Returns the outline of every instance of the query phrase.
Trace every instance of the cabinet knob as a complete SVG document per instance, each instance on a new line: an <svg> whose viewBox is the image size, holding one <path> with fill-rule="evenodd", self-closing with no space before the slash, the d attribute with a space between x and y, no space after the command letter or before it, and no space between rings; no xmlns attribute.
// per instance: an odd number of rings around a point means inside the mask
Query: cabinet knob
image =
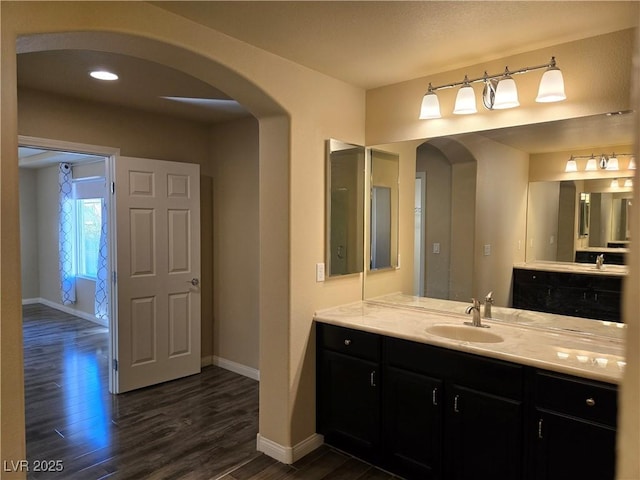
<svg viewBox="0 0 640 480"><path fill-rule="evenodd" d="M349 339L345 339L344 342L345 345L348 346L350 345L352 341Z"/></svg>
<svg viewBox="0 0 640 480"><path fill-rule="evenodd" d="M594 399L592 398L587 398L586 401L586 405L590 407L596 406L595 405L596 403Z"/></svg>

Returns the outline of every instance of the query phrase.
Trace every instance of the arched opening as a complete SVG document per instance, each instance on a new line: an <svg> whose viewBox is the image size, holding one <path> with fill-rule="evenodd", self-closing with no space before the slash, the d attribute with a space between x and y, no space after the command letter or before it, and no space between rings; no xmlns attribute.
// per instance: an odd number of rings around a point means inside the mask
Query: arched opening
<svg viewBox="0 0 640 480"><path fill-rule="evenodd" d="M415 271L421 272L417 279L419 294L427 297L466 301L473 297L474 285L474 251L476 195L476 159L462 144L450 138L444 137L425 142L417 148L416 165L416 180L422 191L416 194L416 206L420 202L422 206L416 210L416 221L421 227L416 229L417 238L424 247L416 258Z"/></svg>
<svg viewBox="0 0 640 480"><path fill-rule="evenodd" d="M254 331L259 331L261 410L268 409L267 417L281 419L283 425L287 420L286 406L281 402L266 403L288 375L286 355L281 354L288 349L288 339L286 335L281 338L266 340L262 332L280 331L286 329L289 318L289 193L290 119L285 110L258 86L226 66L192 51L152 39L118 33L98 32L68 32L64 33L30 35L18 38L16 54L52 50L89 49L123 54L155 62L179 70L220 89L243 105L257 120L257 191L257 221L258 265L256 269L258 278L258 291L254 298L242 300L253 302L258 305L258 320ZM270 358L277 357L278 361L264 362L265 357ZM261 414L261 425L265 414Z"/></svg>

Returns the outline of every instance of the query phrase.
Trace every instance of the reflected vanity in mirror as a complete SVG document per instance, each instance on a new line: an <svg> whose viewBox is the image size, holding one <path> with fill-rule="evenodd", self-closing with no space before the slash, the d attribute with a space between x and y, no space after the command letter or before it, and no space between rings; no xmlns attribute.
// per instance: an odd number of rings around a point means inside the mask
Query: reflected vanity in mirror
<svg viewBox="0 0 640 480"><path fill-rule="evenodd" d="M364 187L365 153L364 147L331 139L326 141L326 270L329 277L358 273L363 271L364 251Z"/></svg>
<svg viewBox="0 0 640 480"><path fill-rule="evenodd" d="M378 270L398 267L398 208L399 190L398 186L399 164L399 155L374 149L369 149L371 178L370 201L370 270Z"/></svg>

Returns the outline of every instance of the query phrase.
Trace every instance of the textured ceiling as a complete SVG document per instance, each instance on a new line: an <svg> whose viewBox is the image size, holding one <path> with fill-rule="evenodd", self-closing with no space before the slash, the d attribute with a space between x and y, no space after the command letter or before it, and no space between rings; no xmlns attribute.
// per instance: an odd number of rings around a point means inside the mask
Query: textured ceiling
<svg viewBox="0 0 640 480"><path fill-rule="evenodd" d="M153 4L253 45L351 84L369 89L570 41L634 27L638 16L638 2L550 1L311 1L224 1L202 2L168 1Z"/></svg>
<svg viewBox="0 0 640 480"><path fill-rule="evenodd" d="M633 27L638 17L639 2L522 1L376 2L309 1L257 2L233 1L181 1L177 2L151 2L156 6L323 73L364 88L370 88L406 80L564 42ZM91 100L210 123L228 120L248 115L245 109L216 88L180 72L155 63L127 56L82 50L27 53L18 55L18 80L20 87L37 89L86 100ZM485 135L530 152L541 149L540 138L547 138L546 149L563 145L577 149L575 142L598 142L606 131L621 137L628 129L591 126L592 135L588 137L575 128L567 128L567 133L561 133L556 125L540 125L533 129L505 129ZM86 73L97 65L113 68L120 72L121 80L110 84L90 80ZM166 100L164 96L215 99L205 105L188 105ZM563 130L571 125L563 122Z"/></svg>

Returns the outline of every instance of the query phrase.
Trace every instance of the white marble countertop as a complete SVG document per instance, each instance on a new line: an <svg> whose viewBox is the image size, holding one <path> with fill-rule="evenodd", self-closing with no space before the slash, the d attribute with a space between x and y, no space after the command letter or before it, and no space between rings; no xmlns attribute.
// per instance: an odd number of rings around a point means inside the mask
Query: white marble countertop
<svg viewBox="0 0 640 480"><path fill-rule="evenodd" d="M503 338L498 343L484 343L455 340L430 333L426 330L435 325L461 325L471 319L469 315L452 311L440 311L384 303L385 296L372 301L361 301L316 312L314 317L316 321L457 350L610 383L620 383L625 364L623 340L620 336L601 336L593 331L577 332L570 329L548 328L534 324L525 324L483 319L482 323L491 327L486 330ZM453 310L459 306L469 306L460 302L451 302ZM572 317L566 317L568 326L572 324ZM613 329L620 332L625 330L614 325ZM401 297L418 298L396 294ZM589 322L593 320L576 319Z"/></svg>
<svg viewBox="0 0 640 480"><path fill-rule="evenodd" d="M628 266L622 265L607 264L605 256L605 263L600 269L596 268L595 264L587 263L558 262L546 261L537 261L522 263L518 263L514 264L514 268L534 270L549 271L569 273L602 275L617 276L626 276L628 273Z"/></svg>

